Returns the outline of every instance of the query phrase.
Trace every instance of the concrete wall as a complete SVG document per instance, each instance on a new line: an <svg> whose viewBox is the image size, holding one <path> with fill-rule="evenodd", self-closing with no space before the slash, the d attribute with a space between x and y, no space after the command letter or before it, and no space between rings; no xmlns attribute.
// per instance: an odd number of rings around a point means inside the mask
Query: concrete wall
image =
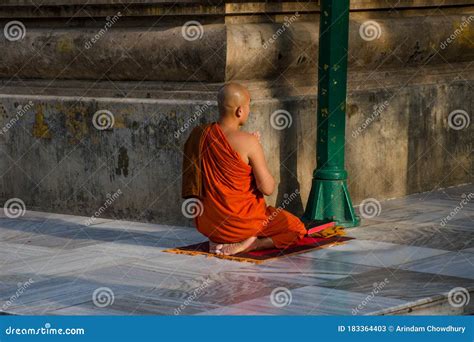
<svg viewBox="0 0 474 342"><path fill-rule="evenodd" d="M271 169L280 183L277 193L267 199L270 204L279 203L285 196L299 189L302 197L291 203L291 211L301 214L309 193L315 161L316 124L315 120L319 7L316 2L254 3L219 3L203 6L191 1L176 8L166 8L157 1L131 5L107 31L88 48L87 44L96 34L122 7L109 1L89 1L87 9L79 1L45 2L42 11L35 11L24 2L9 0L0 10L3 25L16 18L26 26L24 39L14 41L0 37L3 62L0 66L0 128L0 201L20 197L30 209L87 215L91 215L120 188L121 194L102 216L172 224L190 224L181 214L180 186L181 150L190 128L216 119L215 92L224 81L237 80L247 85L253 94L252 115L247 130L261 130L263 144ZM367 197L384 199L472 181L473 124L458 130L449 127L448 116L454 111L464 111L472 121L473 106L474 60L474 7L467 1L450 1L451 6L419 1L397 1L394 9L386 8L386 1L351 1L351 11L346 160L351 194L356 204ZM273 129L270 114L283 109L290 113L293 125L283 130ZM182 25L190 20L197 20L202 24L201 39L183 40ZM114 124L111 129L99 130L92 123L97 110L106 110L113 114ZM363 39L360 27L371 20L380 28L379 38L372 40ZM84 13L85 8L94 20Z"/></svg>

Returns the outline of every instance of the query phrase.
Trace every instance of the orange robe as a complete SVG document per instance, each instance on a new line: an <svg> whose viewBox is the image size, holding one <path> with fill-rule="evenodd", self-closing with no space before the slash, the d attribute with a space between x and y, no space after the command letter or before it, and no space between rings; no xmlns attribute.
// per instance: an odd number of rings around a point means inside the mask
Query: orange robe
<svg viewBox="0 0 474 342"><path fill-rule="evenodd" d="M196 217L196 225L198 230L212 241L218 243L230 243L239 242L253 236L264 237L270 237L277 248L285 248L303 238L307 232L303 223L295 216L281 208L277 209L267 205L261 192L257 189L251 166L245 163L237 152L232 148L218 124L214 123L209 127L201 148L201 158L203 193L201 198L204 209L201 215Z"/></svg>

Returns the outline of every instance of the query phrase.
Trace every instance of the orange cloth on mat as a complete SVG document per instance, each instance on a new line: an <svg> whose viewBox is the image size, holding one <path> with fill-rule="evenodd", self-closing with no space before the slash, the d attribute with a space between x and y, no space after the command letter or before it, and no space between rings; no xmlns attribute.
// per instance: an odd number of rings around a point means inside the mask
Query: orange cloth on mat
<svg viewBox="0 0 474 342"><path fill-rule="evenodd" d="M228 243L239 242L253 236L264 237L270 237L277 248L284 248L294 243L305 236L306 229L303 223L295 216L281 208L277 209L267 205L261 192L257 189L251 166L245 163L237 152L232 148L218 124L214 123L210 127L206 136L203 141L201 158L203 178L203 195L202 199L204 208L201 216L196 217L196 225L198 230L212 241L218 243Z"/></svg>

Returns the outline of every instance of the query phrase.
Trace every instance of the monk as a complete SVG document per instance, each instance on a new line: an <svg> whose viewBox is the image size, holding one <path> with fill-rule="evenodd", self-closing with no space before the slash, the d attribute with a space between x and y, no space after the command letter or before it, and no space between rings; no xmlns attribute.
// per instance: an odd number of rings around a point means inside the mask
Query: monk
<svg viewBox="0 0 474 342"><path fill-rule="evenodd" d="M218 92L218 107L220 116L218 122L198 127L191 134L185 146L185 159L183 163L183 196L186 197L185 188L190 189L189 175L185 170L192 170L195 179L194 194L202 203L203 209L201 214L195 218L197 229L209 239L210 252L218 254L231 255L241 252L275 247L282 249L294 244L305 236L307 231L301 220L285 210L267 206L264 197L272 194L275 189L275 181L268 168L259 135L242 131L241 127L247 122L250 112L250 93L245 87L237 83L227 83ZM197 149L197 157L188 151ZM188 161L194 158L194 164Z"/></svg>

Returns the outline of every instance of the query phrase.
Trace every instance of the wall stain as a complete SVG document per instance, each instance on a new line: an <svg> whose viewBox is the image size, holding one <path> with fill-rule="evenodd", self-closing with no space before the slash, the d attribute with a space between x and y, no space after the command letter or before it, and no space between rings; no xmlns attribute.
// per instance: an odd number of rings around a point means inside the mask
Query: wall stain
<svg viewBox="0 0 474 342"><path fill-rule="evenodd" d="M126 177L128 176L129 156L128 158L127 150L126 148L122 146L119 150L118 159L118 164L116 170L115 170L117 175L122 175Z"/></svg>
<svg viewBox="0 0 474 342"><path fill-rule="evenodd" d="M5 108L1 102L0 105L0 115L1 117L5 117L7 118L9 117L5 109Z"/></svg>
<svg viewBox="0 0 474 342"><path fill-rule="evenodd" d="M64 108L63 106L62 110L65 114L66 120L65 124L67 129L68 141L71 144L76 144L80 142L84 137L89 135L88 118L88 109L85 107L79 107L69 108L71 107Z"/></svg>
<svg viewBox="0 0 474 342"><path fill-rule="evenodd" d="M43 110L42 106L37 106L37 110L35 114L35 121L32 132L33 136L38 137L36 138L50 139L52 138L51 131L50 133L49 128L44 118Z"/></svg>
<svg viewBox="0 0 474 342"><path fill-rule="evenodd" d="M470 29L469 30L469 25L471 25L472 18L471 20L472 15L467 18L461 21L457 21L453 23L453 32L458 33L459 33L455 40L461 45L465 45L468 49L474 47L474 30Z"/></svg>
<svg viewBox="0 0 474 342"><path fill-rule="evenodd" d="M74 48L74 44L72 40L68 37L61 37L57 42L56 48L57 52L62 53L68 53L72 52Z"/></svg>
<svg viewBox="0 0 474 342"><path fill-rule="evenodd" d="M422 60L423 52L425 52L421 49L420 42L418 41L416 41L414 49L414 51L409 57L407 61L407 64L418 63Z"/></svg>

